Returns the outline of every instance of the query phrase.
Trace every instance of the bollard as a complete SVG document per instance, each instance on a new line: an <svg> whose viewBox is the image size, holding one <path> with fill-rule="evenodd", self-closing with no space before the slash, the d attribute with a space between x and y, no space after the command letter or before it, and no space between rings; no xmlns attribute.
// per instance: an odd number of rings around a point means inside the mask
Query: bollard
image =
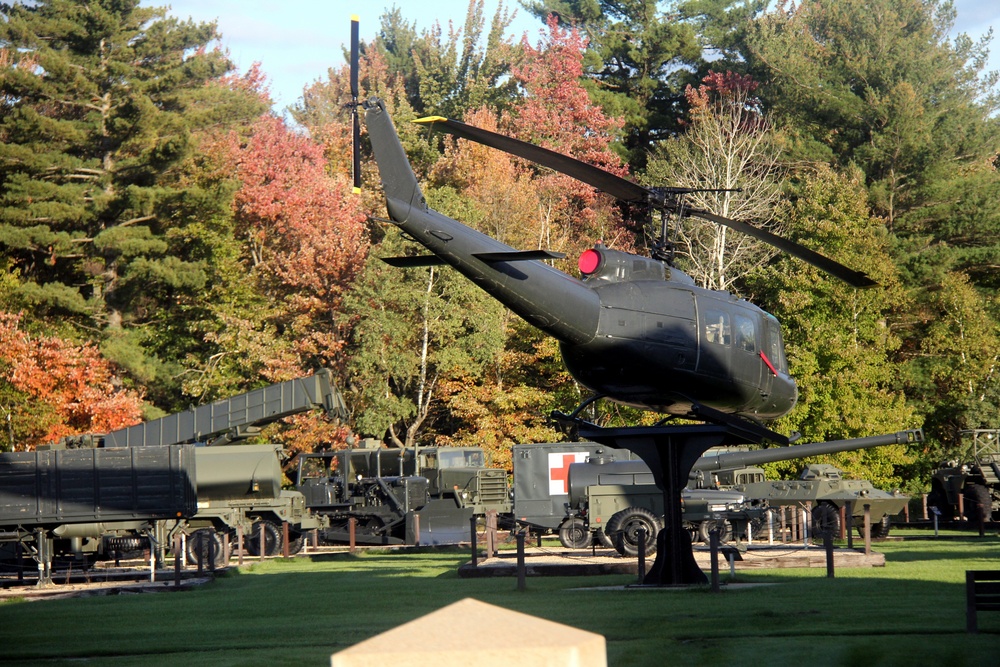
<svg viewBox="0 0 1000 667"><path fill-rule="evenodd" d="M871 554L871 509L870 504L864 504L864 547L866 556Z"/></svg>
<svg viewBox="0 0 1000 667"><path fill-rule="evenodd" d="M173 539L174 561L174 574L175 586L180 586L181 578L181 562L182 554L180 534L175 534Z"/></svg>
<svg viewBox="0 0 1000 667"><path fill-rule="evenodd" d="M964 493L959 493L957 497L958 503L958 517L960 518L965 517L964 504Z"/></svg>
<svg viewBox="0 0 1000 667"><path fill-rule="evenodd" d="M770 510L768 510L765 515L767 519L768 527L768 544L773 546L774 542L774 513Z"/></svg>
<svg viewBox="0 0 1000 667"><path fill-rule="evenodd" d="M17 564L17 580L19 584L23 584L24 580L24 574L23 549L20 537L15 544L15 556Z"/></svg>
<svg viewBox="0 0 1000 667"><path fill-rule="evenodd" d="M283 521L282 524L283 548L283 558L288 559L290 556L290 547L289 542L290 536L289 525L287 521Z"/></svg>
<svg viewBox="0 0 1000 667"><path fill-rule="evenodd" d="M826 531L823 536L824 546L826 553L827 577L830 578L835 578L834 569L834 559L833 538L832 531Z"/></svg>
<svg viewBox="0 0 1000 667"><path fill-rule="evenodd" d="M266 542L266 538L267 530L265 530L263 522L258 525L260 526L259 535L259 556L261 563L265 560L267 553Z"/></svg>
<svg viewBox="0 0 1000 667"><path fill-rule="evenodd" d="M420 514L414 511L413 516L413 528L414 546L420 546L421 542Z"/></svg>
<svg viewBox="0 0 1000 667"><path fill-rule="evenodd" d="M196 531L193 537L196 540L195 545L195 552L197 556L197 573L200 578L204 573L204 552L203 535L202 531Z"/></svg>
<svg viewBox="0 0 1000 667"><path fill-rule="evenodd" d="M471 539L470 539L472 555L471 562L473 568L478 567L478 543L477 524L477 520L475 516L471 517L470 516Z"/></svg>
<svg viewBox="0 0 1000 667"><path fill-rule="evenodd" d="M356 553L356 541L355 543L357 521L355 517L351 517L348 521L349 533L349 553L353 555Z"/></svg>
<svg viewBox="0 0 1000 667"><path fill-rule="evenodd" d="M244 536L243 527L240 522L237 526L237 548L239 552L238 561L238 565L242 566L244 562Z"/></svg>
<svg viewBox="0 0 1000 667"><path fill-rule="evenodd" d="M217 546L214 532L207 533L208 541L208 546L207 551L209 572L214 575L216 568L216 559L217 555L216 552Z"/></svg>
<svg viewBox="0 0 1000 667"><path fill-rule="evenodd" d="M846 521L846 505L841 505L838 510L839 518L839 533L838 537L842 540L845 539Z"/></svg>
<svg viewBox="0 0 1000 667"><path fill-rule="evenodd" d="M486 554L487 558L492 558L496 556L497 550L498 514L496 510L487 510L486 515Z"/></svg>
<svg viewBox="0 0 1000 667"><path fill-rule="evenodd" d="M854 549L853 542L853 501L846 501L846 524L847 522L846 530L848 545L848 549Z"/></svg>
<svg viewBox="0 0 1000 667"><path fill-rule="evenodd" d="M525 533L521 531L516 533L517 551L517 591L526 591L526 576L525 553Z"/></svg>
<svg viewBox="0 0 1000 667"><path fill-rule="evenodd" d="M314 552L318 550L318 545L319 535L318 528L311 531L311 547Z"/></svg>
<svg viewBox="0 0 1000 667"><path fill-rule="evenodd" d="M719 571L719 565L718 561L720 542L718 528L713 528L709 533L711 573L711 590L716 593L720 592Z"/></svg>
<svg viewBox="0 0 1000 667"><path fill-rule="evenodd" d="M639 528L637 532L638 560L637 568L638 576L637 584L643 584L645 574L646 540L646 532L644 528Z"/></svg>
<svg viewBox="0 0 1000 667"><path fill-rule="evenodd" d="M928 494L924 493L926 494L922 494L922 502L923 516L923 520L929 520L928 511Z"/></svg>

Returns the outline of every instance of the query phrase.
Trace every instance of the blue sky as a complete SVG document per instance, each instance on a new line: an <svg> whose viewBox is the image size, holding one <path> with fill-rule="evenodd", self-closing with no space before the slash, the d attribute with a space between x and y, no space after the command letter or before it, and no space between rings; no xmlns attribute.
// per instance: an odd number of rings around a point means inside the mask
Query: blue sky
<svg viewBox="0 0 1000 667"><path fill-rule="evenodd" d="M215 20L233 59L242 71L258 60L270 80L276 111L292 104L299 98L304 87L319 79L324 79L328 68L343 64L343 48L349 41L349 24L352 13L360 17L362 39L370 39L378 29L380 16L394 6L400 7L404 19L417 24L418 30L428 28L437 20L446 28L450 20L457 28L464 24L469 0L288 0L281 2L257 0L143 0L142 4L155 6L170 5L170 14L182 19L191 18L199 22ZM1000 2L996 0L954 0L957 11L956 32L965 32L975 39L984 34L993 26L997 34L992 42L990 70L1000 70ZM487 21L492 17L500 3L518 14L509 32L518 37L527 32L532 42L537 40L542 23L522 10L516 0L485 0Z"/></svg>

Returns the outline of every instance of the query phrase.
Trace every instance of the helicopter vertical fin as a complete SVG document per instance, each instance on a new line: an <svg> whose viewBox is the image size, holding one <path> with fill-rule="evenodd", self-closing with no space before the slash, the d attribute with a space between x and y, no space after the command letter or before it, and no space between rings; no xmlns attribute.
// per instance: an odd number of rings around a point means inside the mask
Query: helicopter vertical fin
<svg viewBox="0 0 1000 667"><path fill-rule="evenodd" d="M373 145L373 150L380 173L390 215L396 222L403 222L409 218L409 209L414 208L426 212L427 206L415 175L382 100L378 99L365 104L366 113L365 117L370 139Z"/></svg>

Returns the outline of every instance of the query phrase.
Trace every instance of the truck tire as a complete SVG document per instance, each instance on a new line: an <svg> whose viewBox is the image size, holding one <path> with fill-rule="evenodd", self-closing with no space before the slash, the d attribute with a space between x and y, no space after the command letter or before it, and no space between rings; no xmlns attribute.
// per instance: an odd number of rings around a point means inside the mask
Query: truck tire
<svg viewBox="0 0 1000 667"><path fill-rule="evenodd" d="M968 484L964 491L964 507L966 519L975 527L985 526L991 519L992 510L990 493L986 486L979 484Z"/></svg>
<svg viewBox="0 0 1000 667"><path fill-rule="evenodd" d="M660 525L659 521L650 510L640 507L631 507L620 511L613 515L608 522L606 531L619 554L633 557L638 555L638 531L642 529L646 532L645 545L645 552L647 556L655 554Z"/></svg>
<svg viewBox="0 0 1000 667"><path fill-rule="evenodd" d="M588 548L592 542L592 536L583 519L576 517L569 517L559 526L559 538L563 547L571 549L581 549Z"/></svg>
<svg viewBox="0 0 1000 667"><path fill-rule="evenodd" d="M948 502L947 495L943 489L935 485L928 495L928 506L937 508L940 514L940 520L945 521L950 521L954 519L955 509L953 505Z"/></svg>
<svg viewBox="0 0 1000 667"><path fill-rule="evenodd" d="M595 536L599 544L603 547L609 549L613 549L614 545L612 541L608 536L604 529L599 529L595 532Z"/></svg>
<svg viewBox="0 0 1000 667"><path fill-rule="evenodd" d="M264 531L264 541L265 551L264 556L271 557L276 556L281 552L282 542L281 533L279 529L273 522L266 520L259 520L253 523L249 536L246 538L245 543L246 550L253 556L261 557L260 548L261 531Z"/></svg>
<svg viewBox="0 0 1000 667"><path fill-rule="evenodd" d="M821 536L829 533L835 536L839 535L841 527L840 515L839 510L834 504L827 502L822 502L812 509L812 517L811 528L814 535Z"/></svg>
<svg viewBox="0 0 1000 667"><path fill-rule="evenodd" d="M203 528L195 531L186 537L186 557L189 562L196 565L201 561L205 567L210 566L208 562L210 542L216 568L225 567L228 563L229 558L225 551L225 544L222 536L212 528ZM204 553L204 561L201 560Z"/></svg>
<svg viewBox="0 0 1000 667"><path fill-rule="evenodd" d="M719 540L720 544L727 543L730 539L732 535L732 528L731 523L727 520L721 520L710 519L701 522L698 527L698 536L700 541L710 545L710 534L713 529L718 529L719 533Z"/></svg>
<svg viewBox="0 0 1000 667"><path fill-rule="evenodd" d="M883 515L880 519L872 521L871 532L871 539L883 539L888 537L891 527L891 517L888 515ZM854 522L860 537L864 539L864 522L863 517L855 517Z"/></svg>

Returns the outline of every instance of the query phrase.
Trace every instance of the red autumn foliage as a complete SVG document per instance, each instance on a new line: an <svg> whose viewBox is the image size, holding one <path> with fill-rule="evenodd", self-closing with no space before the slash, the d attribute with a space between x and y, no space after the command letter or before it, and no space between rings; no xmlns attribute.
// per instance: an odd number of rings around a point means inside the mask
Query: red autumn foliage
<svg viewBox="0 0 1000 667"><path fill-rule="evenodd" d="M18 449L32 449L39 444L54 442L64 436L85 433L100 433L132 425L141 421L142 396L138 393L121 387L109 363L92 344L75 344L55 336L34 336L20 328L21 315L0 312L0 383L8 385L15 392L3 391L3 409L9 425L18 424L19 428L10 428L8 434L19 441L9 443Z"/></svg>

